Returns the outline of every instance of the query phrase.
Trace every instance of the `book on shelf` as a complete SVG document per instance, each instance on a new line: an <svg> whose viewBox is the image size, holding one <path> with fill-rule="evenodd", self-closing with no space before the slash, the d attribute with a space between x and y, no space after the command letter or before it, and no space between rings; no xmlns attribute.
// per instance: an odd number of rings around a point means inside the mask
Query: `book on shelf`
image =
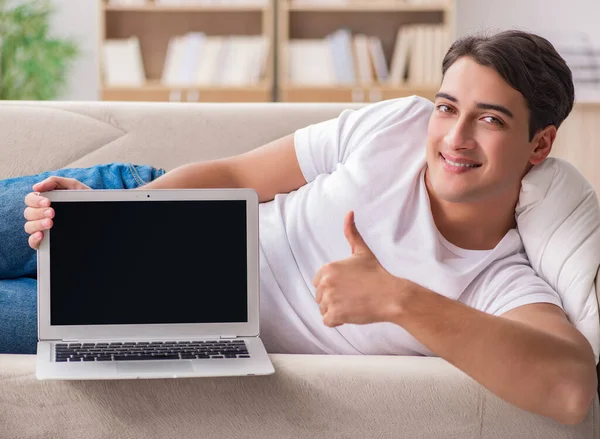
<svg viewBox="0 0 600 439"><path fill-rule="evenodd" d="M390 67L386 59L381 39L376 36L369 36L362 34L352 35L349 29L340 29L328 35L323 39L293 39L288 42L288 83L300 86L370 86L374 84L386 85L394 87L411 86L438 86L442 79L441 64L449 45L445 24L408 24L399 28L397 32Z"/></svg>
<svg viewBox="0 0 600 439"><path fill-rule="evenodd" d="M372 85L374 78L373 64L371 58L370 38L366 35L362 34L356 34L353 39L353 44L354 54L357 76L357 82L362 85L367 86Z"/></svg>
<svg viewBox="0 0 600 439"><path fill-rule="evenodd" d="M164 85L175 87L198 86L222 86L241 87L259 84L264 75L269 49L268 39L264 36L207 36L201 32L191 32L184 35L172 37L168 45L161 81Z"/></svg>
<svg viewBox="0 0 600 439"><path fill-rule="evenodd" d="M288 72L289 82L294 85L307 86L335 86L338 84L333 59L329 42L325 39L293 39L288 42Z"/></svg>
<svg viewBox="0 0 600 439"><path fill-rule="evenodd" d="M385 56L382 43L380 38L375 36L369 38L369 51L376 76L377 81L380 83L384 83L388 79L389 75L389 68Z"/></svg>
<svg viewBox="0 0 600 439"><path fill-rule="evenodd" d="M145 73L142 58L140 43L137 37L133 36L126 39L109 39L104 41L102 49L102 64L104 83L109 86L141 86L146 82Z"/></svg>
<svg viewBox="0 0 600 439"><path fill-rule="evenodd" d="M325 87L367 85L372 84L375 78L387 78L387 65L380 39L362 34L353 35L349 29L340 29L321 39L291 39L287 45L287 62L288 74L287 78L290 84L301 86L314 86Z"/></svg>
<svg viewBox="0 0 600 439"><path fill-rule="evenodd" d="M356 83L356 77L354 69L355 61L354 62L352 36L350 30L346 29L339 29L326 37L330 47L333 60L334 69L338 84L343 85L352 85Z"/></svg>
<svg viewBox="0 0 600 439"><path fill-rule="evenodd" d="M449 45L447 29L444 24L409 24L401 27L397 32L392 58L389 80L389 85L396 87L407 85L414 86L428 86L439 85L442 79L442 62Z"/></svg>

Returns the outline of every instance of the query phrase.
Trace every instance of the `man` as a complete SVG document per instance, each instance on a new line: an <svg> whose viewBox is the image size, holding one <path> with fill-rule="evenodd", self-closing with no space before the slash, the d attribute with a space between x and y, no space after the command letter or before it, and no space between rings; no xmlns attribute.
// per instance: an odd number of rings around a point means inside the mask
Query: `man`
<svg viewBox="0 0 600 439"><path fill-rule="evenodd" d="M548 41L529 33L510 31L490 37L470 37L455 42L443 61L444 78L434 103L415 97L381 102L341 114L338 118L311 126L242 155L221 160L184 165L150 182L144 188L254 187L260 198L261 256L261 333L269 352L419 355L437 355L455 365L500 397L520 407L571 424L584 420L598 386L591 344L567 321L559 296L534 273L527 259L513 219L522 177L550 153L557 129L572 109L574 93L570 70ZM36 193L56 189L80 189L88 187L79 181L54 176L35 185L26 197L25 226L31 248L37 248L54 215L48 201ZM190 218L189 233L195 233Z"/></svg>

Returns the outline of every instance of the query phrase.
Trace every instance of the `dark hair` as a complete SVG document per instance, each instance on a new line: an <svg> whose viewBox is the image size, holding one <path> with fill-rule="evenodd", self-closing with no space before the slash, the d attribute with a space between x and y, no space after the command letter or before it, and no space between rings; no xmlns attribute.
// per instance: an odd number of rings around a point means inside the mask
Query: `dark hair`
<svg viewBox="0 0 600 439"><path fill-rule="evenodd" d="M530 142L538 131L549 125L554 125L557 129L572 109L574 100L574 89L571 70L549 41L537 35L517 30L508 30L490 36L474 35L462 38L453 43L443 60L442 69L443 75L459 59L466 56L483 66L490 67L497 71L505 81L524 96L530 112L529 125Z"/></svg>

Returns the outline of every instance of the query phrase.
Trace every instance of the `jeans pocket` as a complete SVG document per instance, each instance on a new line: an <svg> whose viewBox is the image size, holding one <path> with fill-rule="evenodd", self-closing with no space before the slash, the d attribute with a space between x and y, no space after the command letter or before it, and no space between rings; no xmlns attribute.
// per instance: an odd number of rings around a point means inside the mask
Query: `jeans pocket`
<svg viewBox="0 0 600 439"><path fill-rule="evenodd" d="M135 183L136 187L142 186L150 182L164 174L166 171L161 168L155 168L151 166L145 165L135 165L131 163L128 163L128 168Z"/></svg>

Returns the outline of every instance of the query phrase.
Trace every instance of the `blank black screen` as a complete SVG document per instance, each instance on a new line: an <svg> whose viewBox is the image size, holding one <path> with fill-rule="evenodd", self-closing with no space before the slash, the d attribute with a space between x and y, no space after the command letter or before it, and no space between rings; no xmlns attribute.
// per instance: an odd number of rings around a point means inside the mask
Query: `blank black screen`
<svg viewBox="0 0 600 439"><path fill-rule="evenodd" d="M56 213L50 235L50 269L51 325L90 325L247 322L247 265L246 202L242 200L201 201L52 202Z"/></svg>

